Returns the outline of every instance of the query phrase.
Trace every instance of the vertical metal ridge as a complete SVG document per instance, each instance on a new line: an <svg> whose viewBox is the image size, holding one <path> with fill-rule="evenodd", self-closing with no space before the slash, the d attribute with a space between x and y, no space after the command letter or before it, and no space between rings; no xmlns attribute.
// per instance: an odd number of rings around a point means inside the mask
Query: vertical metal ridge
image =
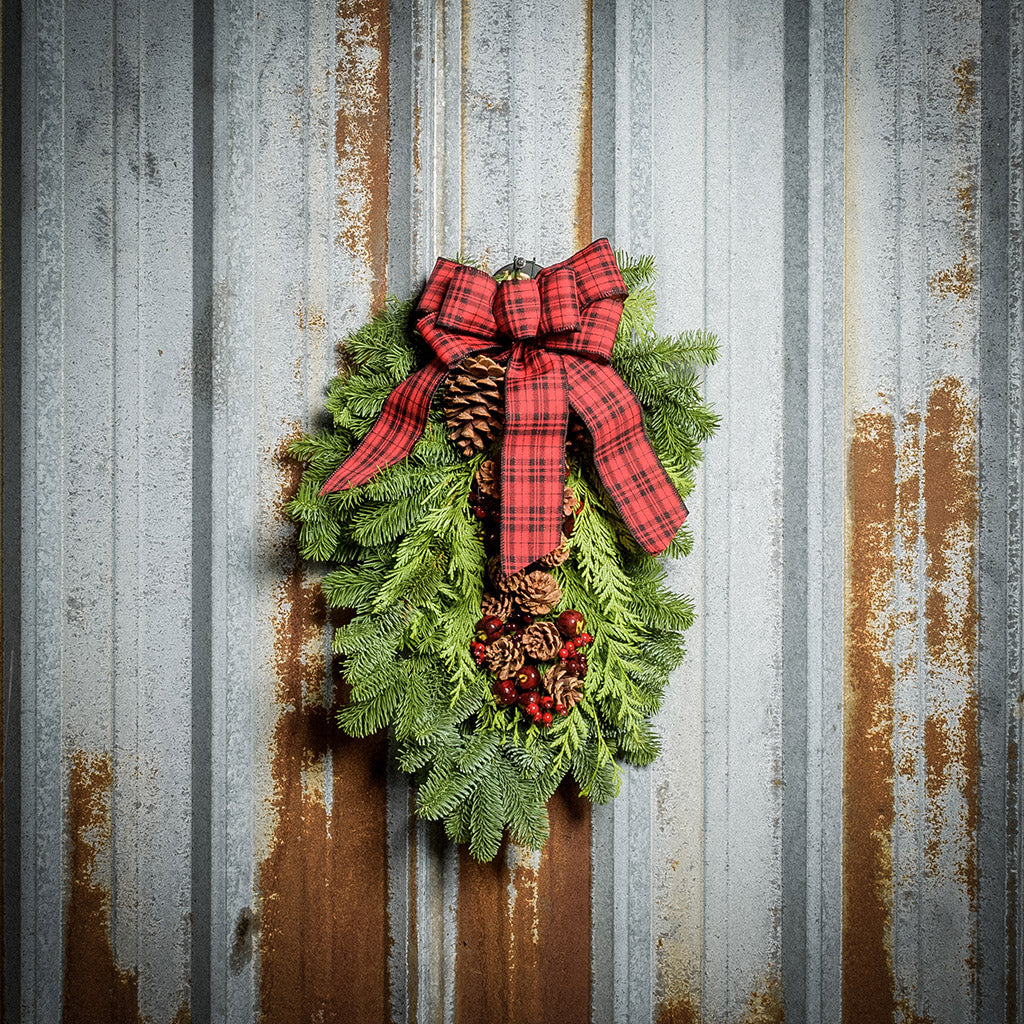
<svg viewBox="0 0 1024 1024"><path fill-rule="evenodd" d="M980 301L983 311L980 344L980 454L981 518L980 541L980 652L979 711L983 755L979 815L979 891L977 1019L1012 1022L1017 1014L1016 966L1012 954L1019 934L1014 895L1017 882L1016 846L1020 829L1017 806L1019 779L1014 756L1019 721L1014 715L1020 693L1020 617L1014 614L1014 598L1019 609L1020 561L1014 558L1014 525L1021 496L1014 466L1020 435L1019 402L1009 396L1013 380L1011 301L1013 255L1011 250L1010 115L1011 14L1009 4L989 1L982 4L981 99L982 103Z"/></svg>
<svg viewBox="0 0 1024 1024"><path fill-rule="evenodd" d="M22 578L23 582L21 667L22 691L21 865L22 871L21 915L22 1021L56 1020L60 1011L63 922L61 844L62 794L60 689L62 625L60 586L61 519L47 510L61 507L63 495L63 411L59 402L42 404L39 396L62 394L64 329L62 290L64 262L62 249L64 204L63 109L58 99L63 93L64 30L62 5L49 0L24 5L25 41L22 118L25 188L24 207L33 213L23 230L22 327L26 357L22 362Z"/></svg>
<svg viewBox="0 0 1024 1024"><path fill-rule="evenodd" d="M199 1022L212 1020L212 984L215 950L212 928L212 890L213 848L212 844L213 670L213 391L213 167L214 133L213 113L214 9L211 3L198 0L192 4L193 79L192 84L193 187L192 304L192 525L191 656L192 704L190 728L191 742L191 869L190 884L191 944L189 994L192 1019Z"/></svg>
<svg viewBox="0 0 1024 1024"><path fill-rule="evenodd" d="M21 1010L21 787L22 695L21 676L22 560L21 551L22 495L21 465L22 355L21 318L22 296L22 108L22 4L5 1L1 14L2 78L0 89L2 104L2 155L0 159L0 217L2 253L2 368L0 372L2 391L0 437L2 441L2 598L2 644L0 648L0 680L2 684L2 797L3 975L0 997L0 1016L11 1019Z"/></svg>

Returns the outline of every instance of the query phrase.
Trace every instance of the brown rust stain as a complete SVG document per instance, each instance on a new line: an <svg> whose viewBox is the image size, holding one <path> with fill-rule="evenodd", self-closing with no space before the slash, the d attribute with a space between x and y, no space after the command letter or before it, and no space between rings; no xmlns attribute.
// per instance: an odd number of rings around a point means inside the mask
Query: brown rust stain
<svg viewBox="0 0 1024 1024"><path fill-rule="evenodd" d="M576 248L582 248L591 241L593 228L593 196L592 173L593 128L593 0L586 0L584 7L585 24L584 28L585 48L582 91L580 151L579 155L576 208Z"/></svg>
<svg viewBox="0 0 1024 1024"><path fill-rule="evenodd" d="M669 998L659 1004L656 1024L700 1024L700 1016L692 1000L687 996Z"/></svg>
<svg viewBox="0 0 1024 1024"><path fill-rule="evenodd" d="M388 962L391 940L386 908L388 895L385 795L386 742L383 734L363 740L347 739L335 725L335 715L346 694L338 659L326 666L321 642L328 617L320 587L293 564L277 587L273 667L277 682L275 701L279 709L271 746L273 791L267 798L275 817L267 855L258 867L261 1016L269 1024L317 1022L386 1021L391 1016ZM292 496L301 474L283 458L279 461L282 483L275 504L279 507ZM328 813L324 791L329 785L333 803ZM326 680L333 684L334 696L325 695Z"/></svg>
<svg viewBox="0 0 1024 1024"><path fill-rule="evenodd" d="M69 760L68 818L69 840L69 888L67 905L62 1020L67 1024L142 1024L145 1020L139 1009L137 975L116 965L112 944L112 898L109 889L97 879L97 861L110 856L112 832L113 763L109 753L91 755L79 750L73 752Z"/></svg>
<svg viewBox="0 0 1024 1024"><path fill-rule="evenodd" d="M977 900L977 842L979 763L977 684L978 605L975 573L977 524L979 515L975 441L977 429L973 404L967 399L964 384L949 376L935 384L928 399L924 455L924 534L927 570L925 639L929 664L930 713L925 728L925 754L929 801L930 844L955 843L957 847L957 873L967 892L973 909ZM956 807L963 805L962 819Z"/></svg>
<svg viewBox="0 0 1024 1024"><path fill-rule="evenodd" d="M956 112L964 116L976 102L976 90L977 84L976 63L973 58L965 57L953 67L952 77L956 91Z"/></svg>
<svg viewBox="0 0 1024 1024"><path fill-rule="evenodd" d="M743 1015L739 1019L738 1024L784 1024L785 1014L782 998L781 982L778 976L773 975L754 991L748 999Z"/></svg>
<svg viewBox="0 0 1024 1024"><path fill-rule="evenodd" d="M976 271L974 258L972 252L964 251L960 258L954 266L934 273L928 278L928 285L932 292L942 298L954 296L957 303L968 298L973 291L976 281Z"/></svg>
<svg viewBox="0 0 1024 1024"><path fill-rule="evenodd" d="M338 211L341 243L368 268L373 311L384 307L387 291L388 206L390 115L389 84L389 6L370 0L338 0L337 15L340 25L337 37L339 59L336 71L338 95L335 136L338 177Z"/></svg>
<svg viewBox="0 0 1024 1024"><path fill-rule="evenodd" d="M515 1020L518 1024L586 1024L590 1018L590 804L560 788L549 802L551 837L540 855L515 850L511 871L505 845L493 862L478 864L463 849L460 853L455 1002L455 1020L461 1024L474 1024L481 1021Z"/></svg>
<svg viewBox="0 0 1024 1024"><path fill-rule="evenodd" d="M891 929L894 799L893 717L894 671L888 656L895 627L891 610L897 504L895 431L892 416L880 410L856 415L848 462L849 516L846 635L847 659L844 708L844 742L842 986L843 1021L849 1024L884 1024L895 1019Z"/></svg>

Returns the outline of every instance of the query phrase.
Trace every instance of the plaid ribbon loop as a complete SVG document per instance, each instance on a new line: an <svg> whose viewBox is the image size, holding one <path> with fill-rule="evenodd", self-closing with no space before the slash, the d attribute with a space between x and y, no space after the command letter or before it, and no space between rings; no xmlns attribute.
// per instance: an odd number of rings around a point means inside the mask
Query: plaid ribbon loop
<svg viewBox="0 0 1024 1024"><path fill-rule="evenodd" d="M439 258L416 307L417 329L436 354L434 359L393 390L373 428L321 489L321 495L361 484L410 453L425 428L434 392L446 375L471 353L495 350L498 358L506 359L506 424L502 460L502 564L505 574L513 574L559 546L561 532L565 439L570 405L584 421L594 440L594 461L603 482L640 546L653 555L665 550L688 513L644 434L641 406L609 364L627 290L607 239L599 239L563 262L542 270L535 279L498 282L482 271Z"/></svg>

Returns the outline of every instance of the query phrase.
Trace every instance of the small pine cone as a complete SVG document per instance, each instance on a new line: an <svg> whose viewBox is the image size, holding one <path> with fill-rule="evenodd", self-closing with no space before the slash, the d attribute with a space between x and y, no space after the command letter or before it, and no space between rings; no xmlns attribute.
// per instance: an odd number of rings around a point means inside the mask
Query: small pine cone
<svg viewBox="0 0 1024 1024"><path fill-rule="evenodd" d="M450 438L467 458L483 450L499 437L504 427L504 399L503 395L505 368L486 355L470 355L450 375L444 403Z"/></svg>
<svg viewBox="0 0 1024 1024"><path fill-rule="evenodd" d="M568 547L569 540L563 533L559 546L551 552L543 556L537 560L537 564L549 568L563 564L568 558L570 554Z"/></svg>
<svg viewBox="0 0 1024 1024"><path fill-rule="evenodd" d="M507 678L514 675L525 663L525 653L521 641L509 636L503 636L491 644L487 650L487 660L488 668L500 679Z"/></svg>
<svg viewBox="0 0 1024 1024"><path fill-rule="evenodd" d="M583 698L583 682L569 671L563 663L557 663L548 670L543 679L543 684L556 703L561 703L567 708L571 708Z"/></svg>
<svg viewBox="0 0 1024 1024"><path fill-rule="evenodd" d="M562 600L562 594L560 588L552 575L546 572L535 571L523 574L517 574L521 579L511 578L510 583L515 580L514 592L517 602L524 611L532 615L545 615Z"/></svg>
<svg viewBox="0 0 1024 1024"><path fill-rule="evenodd" d="M578 500L574 490L570 487L566 487L564 491L563 500L562 513L563 517L576 514Z"/></svg>
<svg viewBox="0 0 1024 1024"><path fill-rule="evenodd" d="M513 599L509 594L503 593L496 594L491 592L484 592L482 600L481 610L483 616L495 616L506 623L514 607Z"/></svg>
<svg viewBox="0 0 1024 1024"><path fill-rule="evenodd" d="M567 431L567 450L572 454L581 458L589 454L592 448L592 438L587 428L576 415L571 415Z"/></svg>
<svg viewBox="0 0 1024 1024"><path fill-rule="evenodd" d="M497 499L500 493L500 468L496 460L486 459L479 467L475 479L477 487L483 495Z"/></svg>
<svg viewBox="0 0 1024 1024"><path fill-rule="evenodd" d="M556 657L564 642L555 623L548 621L532 623L525 629L522 640L523 647L526 653L538 661L547 661L552 660Z"/></svg>
<svg viewBox="0 0 1024 1024"><path fill-rule="evenodd" d="M496 555L490 558L488 562L488 571L491 580L499 592L505 594L514 592L518 585L523 574L519 573L506 577L502 570L500 557Z"/></svg>

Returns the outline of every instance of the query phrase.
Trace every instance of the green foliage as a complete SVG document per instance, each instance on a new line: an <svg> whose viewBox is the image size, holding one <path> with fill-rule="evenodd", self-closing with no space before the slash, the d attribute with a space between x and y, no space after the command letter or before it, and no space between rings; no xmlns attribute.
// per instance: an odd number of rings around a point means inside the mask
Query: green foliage
<svg viewBox="0 0 1024 1024"><path fill-rule="evenodd" d="M384 310L346 339L343 370L330 385L326 404L334 429L302 435L289 450L307 466L288 513L300 524L299 547L304 558L327 564L321 588L329 606L351 610L351 620L334 630L333 650L342 657L351 697L338 716L341 727L355 737L392 728L400 767L418 780L417 811L424 819L443 819L447 835L482 860L496 856L505 832L516 842L539 848L548 839L547 800L567 776L594 802L606 802L618 792L621 761L648 765L661 749L650 721L684 652L683 634L694 620L692 603L666 589L664 567L637 547L590 463L570 466L570 484L583 501L567 562L553 571L563 591L562 608L577 608L595 640L587 649L589 668L581 703L546 729L499 709L490 694L491 679L470 657L468 646L480 613L486 554L467 500L481 458L465 461L448 439L436 402L426 430L409 457L360 486L321 498L321 486L372 426L391 390L430 357L411 329L412 301L390 300ZM665 338L655 332L654 260L616 253L628 291L612 363L643 406L647 433L673 484L685 498L717 417L703 400L697 369L715 361L716 337L700 330ZM692 540L684 526L667 552L673 556L688 553Z"/></svg>

